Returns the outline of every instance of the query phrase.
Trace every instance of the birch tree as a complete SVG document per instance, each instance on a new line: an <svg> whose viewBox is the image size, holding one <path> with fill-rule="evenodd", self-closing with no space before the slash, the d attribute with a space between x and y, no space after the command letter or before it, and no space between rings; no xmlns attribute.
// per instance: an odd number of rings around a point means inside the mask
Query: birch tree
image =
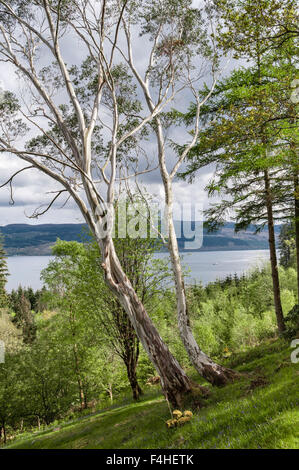
<svg viewBox="0 0 299 470"><path fill-rule="evenodd" d="M163 341L126 275L116 254L111 232L115 193L120 182L153 170L149 162L141 168L140 155L147 156L143 146L153 132L158 150L156 156L161 174L168 208L169 248L175 276L180 333L191 360L201 375L212 383L223 384L233 376L232 372L216 364L200 350L193 336L188 318L183 278L173 223L173 181L180 166L197 140L200 109L212 93L216 82L217 52L210 38L210 10L203 12L193 7L190 0L147 1L119 0L36 0L29 2L25 0L0 1L0 59L15 71L23 88L19 101L9 89L0 103L1 117L0 151L27 163L8 180L13 202L12 181L22 171L37 169L56 182L57 188L47 207L38 210L32 215L41 216L62 197L75 201L98 244L102 254L102 266L106 282L127 313L143 346L160 375L164 393L173 405L178 405L185 394L192 390L192 383ZM196 122L184 151L175 162L167 151L165 114L173 102L187 93L192 94L197 103ZM210 86L205 97L199 100L197 90L198 84L208 72ZM71 46L80 56L80 65L69 64L68 53ZM134 55L140 48L140 35L142 39L142 56L137 62ZM130 166L134 167L133 176L128 173Z"/></svg>

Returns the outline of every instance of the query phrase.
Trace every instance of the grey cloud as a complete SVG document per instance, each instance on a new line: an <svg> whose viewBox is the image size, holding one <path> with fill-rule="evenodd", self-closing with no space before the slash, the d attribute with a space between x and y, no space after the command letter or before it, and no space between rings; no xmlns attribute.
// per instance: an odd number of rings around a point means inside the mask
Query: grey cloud
<svg viewBox="0 0 299 470"><path fill-rule="evenodd" d="M17 222L28 223L42 223L81 222L82 218L74 202L70 202L64 209L58 209L61 204L57 203L49 212L36 221L28 218L24 215L32 213L36 207L49 201L49 195L45 194L58 188L57 184L38 171L28 171L18 175L14 182L14 192L15 206L9 207L9 192L7 188L0 190L0 225ZM176 194L183 203L192 200L198 200L206 206L209 202L203 189L211 175L211 169L205 168L198 175L193 185L180 181L176 181L174 186ZM85 50L80 49L76 40L70 35L63 40L64 59L69 65L80 63L85 54ZM0 62L0 77L6 87L20 95L23 84L19 82L11 66ZM150 48L151 44L135 34L134 51L137 67L141 72L147 65L146 51ZM0 161L0 184L6 180L16 171L24 166L15 159L9 157L1 156ZM157 194L163 199L163 193L159 170L141 176L141 180L145 185L149 192ZM153 167L157 165L156 144L152 138L146 145L146 150ZM186 93L170 106L186 110L192 100L191 94ZM176 128L173 132L173 138L178 142L184 142L187 136L185 129ZM40 53L40 67L52 62L51 54L43 48ZM171 150L168 155L168 169L172 167L176 159ZM57 101L62 102L67 98L63 94L57 97ZM199 5L202 0L195 0L194 5ZM140 170L144 169L144 163Z"/></svg>

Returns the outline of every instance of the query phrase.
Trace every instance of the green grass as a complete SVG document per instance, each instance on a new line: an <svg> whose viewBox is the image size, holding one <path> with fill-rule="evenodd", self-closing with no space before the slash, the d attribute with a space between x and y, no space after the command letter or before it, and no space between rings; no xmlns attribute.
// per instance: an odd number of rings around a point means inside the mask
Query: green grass
<svg viewBox="0 0 299 470"><path fill-rule="evenodd" d="M292 364L290 360L291 351L288 344L281 340L273 341L231 358L228 364L246 375L234 383L223 388L212 388L210 397L204 401L201 409L195 411L192 420L181 428L167 429L164 422L171 417L164 397L155 391L147 393L140 402L127 404L76 420L70 423L64 423L43 432L20 436L7 447L17 449L86 449L172 448L177 449L182 448L263 448L299 448L299 364Z"/></svg>

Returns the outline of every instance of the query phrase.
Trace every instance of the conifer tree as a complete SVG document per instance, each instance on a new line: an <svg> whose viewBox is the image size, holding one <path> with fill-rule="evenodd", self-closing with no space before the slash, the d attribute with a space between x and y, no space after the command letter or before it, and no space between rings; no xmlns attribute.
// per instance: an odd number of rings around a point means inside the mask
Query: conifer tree
<svg viewBox="0 0 299 470"><path fill-rule="evenodd" d="M0 307L2 307L6 305L7 298L6 294L5 285L6 285L8 272L6 258L6 254L4 250L3 243L3 238L4 237L0 236Z"/></svg>
<svg viewBox="0 0 299 470"><path fill-rule="evenodd" d="M222 47L233 52L236 59L246 59L251 62L250 68L241 67L216 85L214 95L202 111L203 128L198 139L198 146L194 148L187 168L182 176L192 178L197 170L212 163L216 165L215 177L208 187L210 195L217 193L222 195L222 201L212 206L207 214L212 228L216 228L228 215L236 221L236 230L245 229L251 224L268 224L270 254L275 308L278 326L280 333L285 329L280 295L280 289L277 262L274 224L275 220L287 220L293 216L296 197L298 166L296 151L298 141L296 134L297 119L295 107L290 99L291 91L291 84L297 73L293 57L296 56L297 46L293 37L285 37L283 47L273 47L273 25L265 22L265 18L270 16L273 9L288 21L293 1L289 0L287 9L276 0L263 2L240 0L231 8L229 2L214 0L221 14L219 37ZM190 112L183 117L187 123L194 118L194 110L191 105ZM224 195L229 197L223 200Z"/></svg>

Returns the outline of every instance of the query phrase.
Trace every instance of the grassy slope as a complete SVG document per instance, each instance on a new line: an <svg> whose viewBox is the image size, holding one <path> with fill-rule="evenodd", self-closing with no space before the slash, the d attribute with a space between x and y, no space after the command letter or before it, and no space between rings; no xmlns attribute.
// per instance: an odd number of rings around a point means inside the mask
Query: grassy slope
<svg viewBox="0 0 299 470"><path fill-rule="evenodd" d="M202 408L196 411L191 422L180 428L166 429L165 420L169 419L169 412L166 402L157 391L149 393L137 404L133 403L63 424L53 429L20 437L7 447L12 448L42 449L81 448L120 448L260 448L299 448L299 364L291 364L290 359L291 350L285 342L277 340L231 358L229 365L248 375L237 382L224 388L213 389L211 395Z"/></svg>

